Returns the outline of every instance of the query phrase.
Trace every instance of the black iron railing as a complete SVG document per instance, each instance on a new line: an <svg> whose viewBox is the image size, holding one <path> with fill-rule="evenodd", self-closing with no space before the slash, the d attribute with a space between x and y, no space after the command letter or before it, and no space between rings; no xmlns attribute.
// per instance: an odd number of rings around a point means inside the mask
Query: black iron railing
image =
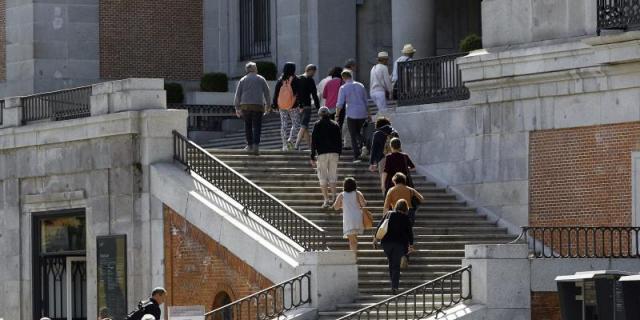
<svg viewBox="0 0 640 320"><path fill-rule="evenodd" d="M448 274L375 304L364 308L338 319L339 320L364 319L370 320L381 319L420 319L444 313L444 310L453 306L465 300L471 299L471 266L467 266Z"/></svg>
<svg viewBox="0 0 640 320"><path fill-rule="evenodd" d="M246 210L251 211L304 248L307 251L321 251L327 249L325 231L255 184L179 133L174 130L174 160L186 166L188 170L197 174L244 206Z"/></svg>
<svg viewBox="0 0 640 320"><path fill-rule="evenodd" d="M397 95L399 105L408 105L443 102L469 99L470 94L468 88L465 87L462 81L461 72L455 60L467 54L465 52L456 54L432 57L416 60L412 60L398 63L398 70Z"/></svg>
<svg viewBox="0 0 640 320"><path fill-rule="evenodd" d="M244 319L261 320L276 319L291 310L311 302L311 271L273 286L214 310L205 314L206 320L231 319Z"/></svg>
<svg viewBox="0 0 640 320"><path fill-rule="evenodd" d="M563 226L561 227L522 227L522 234L513 242L524 241L528 242L532 257L537 258L640 258L640 227L595 227Z"/></svg>
<svg viewBox="0 0 640 320"><path fill-rule="evenodd" d="M0 100L0 125L4 124L3 123L3 117L5 104L5 100Z"/></svg>
<svg viewBox="0 0 640 320"><path fill-rule="evenodd" d="M183 109L188 111L187 127L188 131L222 131L222 120L236 117L234 105L193 105L178 104L168 106L173 109Z"/></svg>
<svg viewBox="0 0 640 320"><path fill-rule="evenodd" d="M243 60L266 57L270 55L271 37L271 0L240 0L240 8L239 12L240 16L240 59Z"/></svg>
<svg viewBox="0 0 640 320"><path fill-rule="evenodd" d="M600 34L601 30L607 29L630 30L640 28L640 0L597 0L597 12L598 34Z"/></svg>
<svg viewBox="0 0 640 320"><path fill-rule="evenodd" d="M90 99L92 90L91 86L75 88L33 95L22 98L22 122L26 123L31 121L48 120L56 121L86 117L90 116Z"/></svg>

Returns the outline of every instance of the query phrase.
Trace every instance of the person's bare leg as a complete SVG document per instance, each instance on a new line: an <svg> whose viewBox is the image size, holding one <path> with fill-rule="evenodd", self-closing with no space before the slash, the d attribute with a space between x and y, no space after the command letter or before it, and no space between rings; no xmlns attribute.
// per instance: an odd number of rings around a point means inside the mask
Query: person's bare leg
<svg viewBox="0 0 640 320"><path fill-rule="evenodd" d="M321 190L324 200L324 206L328 205L327 204L331 205L333 204L328 202L330 202L329 191L327 186L325 185L321 185Z"/></svg>
<svg viewBox="0 0 640 320"><path fill-rule="evenodd" d="M306 129L304 134L306 138L307 145L310 150L311 146L311 136L308 130L307 131Z"/></svg>
<svg viewBox="0 0 640 320"><path fill-rule="evenodd" d="M337 184L333 183L331 184L330 185L330 189L331 193L330 195L330 199L335 200L337 194L337 190L336 185Z"/></svg>
<svg viewBox="0 0 640 320"><path fill-rule="evenodd" d="M307 129L305 128L301 128L298 133L295 144L295 148L298 149L300 148L300 144L304 138L307 133Z"/></svg>
<svg viewBox="0 0 640 320"><path fill-rule="evenodd" d="M358 244L357 235L350 235L348 236L349 242L349 246L351 251L357 252L358 246Z"/></svg>

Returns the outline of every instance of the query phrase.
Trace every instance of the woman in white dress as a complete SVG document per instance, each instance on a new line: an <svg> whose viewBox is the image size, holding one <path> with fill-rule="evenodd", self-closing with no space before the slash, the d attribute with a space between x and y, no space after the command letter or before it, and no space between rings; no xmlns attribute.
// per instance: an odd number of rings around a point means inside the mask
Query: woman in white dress
<svg viewBox="0 0 640 320"><path fill-rule="evenodd" d="M343 231L344 237L348 239L350 249L355 252L357 251L358 243L357 236L363 234L364 230L362 210L365 207L367 203L362 193L357 190L357 184L354 178L349 177L345 179L343 186L343 192L338 195L333 206L336 211L342 209L343 213Z"/></svg>

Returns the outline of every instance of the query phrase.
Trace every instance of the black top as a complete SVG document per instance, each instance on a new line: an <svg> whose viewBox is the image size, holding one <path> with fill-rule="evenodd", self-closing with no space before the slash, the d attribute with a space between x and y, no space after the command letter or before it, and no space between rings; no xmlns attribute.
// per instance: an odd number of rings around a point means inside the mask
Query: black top
<svg viewBox="0 0 640 320"><path fill-rule="evenodd" d="M148 300L144 300L139 302L137 310L129 314L125 319L128 320L140 320L143 316L148 314L153 315L156 319L160 319L161 315L161 310L159 305L157 301L152 298Z"/></svg>
<svg viewBox="0 0 640 320"><path fill-rule="evenodd" d="M386 125L378 129L377 129L373 136L370 151L371 149L370 164L378 164L385 156L384 151L384 147L388 136L393 134L395 137L399 137L396 131L389 125Z"/></svg>
<svg viewBox="0 0 640 320"><path fill-rule="evenodd" d="M342 138L340 126L328 117L323 117L315 123L312 134L311 153L311 159L315 161L317 155L328 153L336 153L340 154L342 150Z"/></svg>
<svg viewBox="0 0 640 320"><path fill-rule="evenodd" d="M299 81L299 88L298 97L300 106L311 106L311 99L312 97L316 108L319 109L320 107L320 102L317 93L317 88L314 79L308 77L303 74L298 77Z"/></svg>
<svg viewBox="0 0 640 320"><path fill-rule="evenodd" d="M294 108L296 107L300 107L300 100L299 96L300 86L300 81L297 76L292 76L292 81L291 85L293 93L296 97L296 102L294 106ZM279 79L276 84L275 90L273 98L273 102L272 106L277 107L278 107L278 103L277 103L280 90L283 84L283 80Z"/></svg>
<svg viewBox="0 0 640 320"><path fill-rule="evenodd" d="M402 213L394 211L391 211L387 213L389 216L389 220L387 232L381 242L384 243L390 242L399 243L405 246L413 245L414 241L414 237L409 217L407 214ZM382 218L378 225L378 229L384 220Z"/></svg>

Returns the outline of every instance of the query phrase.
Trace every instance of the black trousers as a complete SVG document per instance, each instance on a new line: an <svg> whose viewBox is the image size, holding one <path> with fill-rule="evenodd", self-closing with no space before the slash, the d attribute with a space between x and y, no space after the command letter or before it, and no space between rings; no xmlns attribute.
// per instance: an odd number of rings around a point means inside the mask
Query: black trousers
<svg viewBox="0 0 640 320"><path fill-rule="evenodd" d="M355 119L347 118L347 123L349 132L351 137L352 147L354 155L354 159L358 159L361 154L361 149L364 144L364 138L362 134L362 130L365 123L366 123L366 119Z"/></svg>
<svg viewBox="0 0 640 320"><path fill-rule="evenodd" d="M263 112L259 111L252 111L242 110L242 117L245 123L245 134L248 146L260 145L262 124Z"/></svg>
<svg viewBox="0 0 640 320"><path fill-rule="evenodd" d="M343 126L344 126L345 118L346 107L344 107L342 108L337 110L336 113L336 120L339 125L341 130L342 130Z"/></svg>
<svg viewBox="0 0 640 320"><path fill-rule="evenodd" d="M400 273L400 266L402 257L406 255L406 246L400 243L394 242L383 242L382 245L385 255L387 256L389 268L389 272L391 283L391 289L399 289Z"/></svg>

